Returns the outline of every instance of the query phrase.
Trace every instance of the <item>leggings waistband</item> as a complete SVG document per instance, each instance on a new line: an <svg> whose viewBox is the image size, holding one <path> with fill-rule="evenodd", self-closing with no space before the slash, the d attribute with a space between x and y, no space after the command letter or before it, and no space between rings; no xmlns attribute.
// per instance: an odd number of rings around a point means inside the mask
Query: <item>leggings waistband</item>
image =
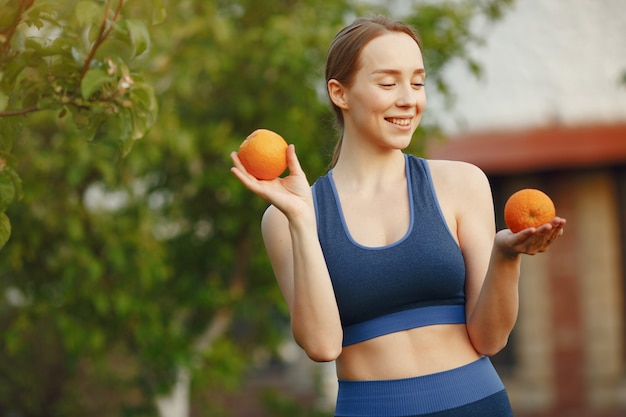
<svg viewBox="0 0 626 417"><path fill-rule="evenodd" d="M484 357L476 361L458 368L438 373L410 378L393 380L365 381L339 380L339 389L335 417L359 416L374 416L378 417L397 416L411 416L442 411L472 403L504 390L501 380L492 365L488 357Z"/></svg>

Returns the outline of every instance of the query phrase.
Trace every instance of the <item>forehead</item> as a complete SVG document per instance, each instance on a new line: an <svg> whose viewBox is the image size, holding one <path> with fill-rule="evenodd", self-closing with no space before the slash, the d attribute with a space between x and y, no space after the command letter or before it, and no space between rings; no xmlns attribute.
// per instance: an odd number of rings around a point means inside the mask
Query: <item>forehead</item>
<svg viewBox="0 0 626 417"><path fill-rule="evenodd" d="M368 72L377 70L383 68L413 71L424 68L423 60L420 48L413 38L406 34L401 32L389 32L375 38L368 42L362 50L360 58L360 67Z"/></svg>

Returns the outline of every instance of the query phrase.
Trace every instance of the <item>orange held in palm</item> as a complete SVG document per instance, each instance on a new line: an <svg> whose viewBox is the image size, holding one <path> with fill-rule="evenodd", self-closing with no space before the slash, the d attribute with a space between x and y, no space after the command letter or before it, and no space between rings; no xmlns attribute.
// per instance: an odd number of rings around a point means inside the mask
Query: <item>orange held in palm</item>
<svg viewBox="0 0 626 417"><path fill-rule="evenodd" d="M512 232L516 233L524 229L532 227L537 227L549 222L555 217L556 213L555 207L550 197L541 191L536 189L522 189L511 195L507 201L504 208L504 215L505 223Z"/></svg>
<svg viewBox="0 0 626 417"><path fill-rule="evenodd" d="M248 136L240 146L238 154L240 160L248 172L256 178L260 180L270 180L275 178L282 174L287 167L286 153L288 145L282 137L273 131L265 129L257 129Z"/></svg>

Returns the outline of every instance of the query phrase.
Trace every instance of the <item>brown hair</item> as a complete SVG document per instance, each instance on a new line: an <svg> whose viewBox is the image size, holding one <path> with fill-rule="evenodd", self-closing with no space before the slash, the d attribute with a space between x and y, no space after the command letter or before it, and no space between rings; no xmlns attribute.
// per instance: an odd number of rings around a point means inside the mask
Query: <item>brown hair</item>
<svg viewBox="0 0 626 417"><path fill-rule="evenodd" d="M414 39L422 50L422 42L416 30L404 23L379 15L369 18L359 18L336 34L328 49L325 75L326 83L333 78L346 87L350 86L358 69L360 53L367 43L377 37L389 32L402 32ZM334 149L330 166L333 167L336 163L340 153L343 137L344 120L342 110L330 100L335 113L337 125L343 131Z"/></svg>

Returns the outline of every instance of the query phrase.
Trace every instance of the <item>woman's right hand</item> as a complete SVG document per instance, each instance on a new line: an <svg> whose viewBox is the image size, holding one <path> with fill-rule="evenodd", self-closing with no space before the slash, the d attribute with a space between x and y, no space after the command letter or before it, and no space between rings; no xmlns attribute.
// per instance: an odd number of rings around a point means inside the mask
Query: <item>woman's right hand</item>
<svg viewBox="0 0 626 417"><path fill-rule="evenodd" d="M285 177L278 177L272 180L258 180L245 169L238 156L237 152L231 152L231 158L234 165L230 171L241 181L244 186L270 203L283 212L288 219L291 219L304 211L313 209L313 202L311 189L305 174L301 167L295 152L295 147L293 144L288 146L287 153L287 162L289 171L289 175Z"/></svg>

